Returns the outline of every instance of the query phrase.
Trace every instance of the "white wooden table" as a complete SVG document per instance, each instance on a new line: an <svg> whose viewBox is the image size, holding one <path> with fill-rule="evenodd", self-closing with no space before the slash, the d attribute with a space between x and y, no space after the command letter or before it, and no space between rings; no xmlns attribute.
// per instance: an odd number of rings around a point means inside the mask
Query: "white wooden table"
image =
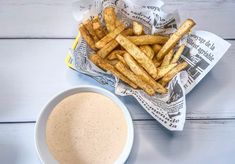
<svg viewBox="0 0 235 164"><path fill-rule="evenodd" d="M95 81L90 78L67 69L64 63L65 54L72 43L77 31L77 26L71 14L71 4L73 0L0 0L0 164L39 164L40 162L37 156L34 145L34 127L37 116L45 103L55 94L67 88L81 84L100 85ZM183 132L169 132L158 123L141 108L137 101L132 98L120 98L128 107L134 121L135 135L134 145L127 163L203 163L235 163L235 78L234 74L235 70L235 1L231 0L225 1L221 0L191 1L184 0L180 1L174 0L166 0L166 9L171 10L178 9L182 18L192 17L197 23L197 29L207 30L217 34L230 42L232 46L226 54L212 70L192 92L187 97L187 118L184 130Z"/></svg>

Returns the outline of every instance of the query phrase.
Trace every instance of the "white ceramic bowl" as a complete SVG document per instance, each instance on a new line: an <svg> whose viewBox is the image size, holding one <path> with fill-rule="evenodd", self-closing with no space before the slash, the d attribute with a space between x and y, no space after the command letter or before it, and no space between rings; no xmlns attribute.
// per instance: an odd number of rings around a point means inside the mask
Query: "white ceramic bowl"
<svg viewBox="0 0 235 164"><path fill-rule="evenodd" d="M36 123L35 132L35 136L36 148L39 156L42 162L46 164L58 164L58 162L57 162L49 151L46 141L46 124L49 116L55 106L65 98L71 95L82 92L93 92L101 94L108 97L114 101L120 108L123 112L127 123L128 129L128 131L126 143L122 152L119 157L115 163L120 164L125 162L129 155L133 144L134 134L133 127L133 123L130 115L127 109L117 96L106 90L98 87L92 86L81 86L73 88L72 88L65 91L59 94L50 100L47 105L43 108L40 114Z"/></svg>

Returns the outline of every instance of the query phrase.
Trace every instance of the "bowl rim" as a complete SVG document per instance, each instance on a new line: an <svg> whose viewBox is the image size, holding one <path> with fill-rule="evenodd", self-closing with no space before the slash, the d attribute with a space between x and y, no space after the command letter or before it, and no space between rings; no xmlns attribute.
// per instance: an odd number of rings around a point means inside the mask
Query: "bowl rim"
<svg viewBox="0 0 235 164"><path fill-rule="evenodd" d="M124 163L127 159L131 151L133 145L134 137L134 133L133 122L130 114L127 108L124 104L116 95L109 91L103 88L95 86L89 85L80 85L78 86L72 87L56 94L44 105L37 118L34 134L35 146L38 156L39 157L41 162L46 164L48 163L53 164L57 164L58 163L48 149L47 145L45 141L45 127L48 117L56 105L65 98L71 95L82 92L92 92L100 94L109 98L116 104L118 105L124 114L125 119L127 124L127 137L125 145L122 152L119 156L117 160L116 159L115 164L119 164Z"/></svg>

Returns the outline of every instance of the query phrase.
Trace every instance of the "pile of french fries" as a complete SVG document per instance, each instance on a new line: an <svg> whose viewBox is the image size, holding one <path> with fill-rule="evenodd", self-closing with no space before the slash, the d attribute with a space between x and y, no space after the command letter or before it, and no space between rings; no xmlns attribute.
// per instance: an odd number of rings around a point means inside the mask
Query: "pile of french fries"
<svg viewBox="0 0 235 164"><path fill-rule="evenodd" d="M102 69L110 72L127 84L134 88L142 88L147 94L152 95L156 93L166 93L167 89L165 88L168 83L177 73L186 68L188 64L184 62L179 63L179 59L185 47L185 44L178 46L178 43L182 37L190 31L195 24L194 20L188 19L181 25L177 31L170 36L163 36L155 34L151 35L144 34L143 25L138 22L133 21L132 25L128 27L116 17L115 9L112 7L106 7L103 12L104 21L106 26L102 26L101 22L97 16L90 20L86 20L80 25L79 30L84 40L86 41L90 48L94 50L94 53L89 55L89 59L96 65Z"/></svg>

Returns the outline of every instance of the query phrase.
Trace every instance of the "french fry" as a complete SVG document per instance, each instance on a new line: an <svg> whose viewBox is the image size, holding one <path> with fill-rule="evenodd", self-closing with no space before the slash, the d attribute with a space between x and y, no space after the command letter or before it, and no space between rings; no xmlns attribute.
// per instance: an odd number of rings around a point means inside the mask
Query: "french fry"
<svg viewBox="0 0 235 164"><path fill-rule="evenodd" d="M104 60L106 61L110 64L114 66L115 65L120 61L116 59L113 60Z"/></svg>
<svg viewBox="0 0 235 164"><path fill-rule="evenodd" d="M97 42L96 42L95 46L99 49L103 48L104 46L112 40L116 38L115 37L125 29L125 25L120 25L111 32L104 37L100 40Z"/></svg>
<svg viewBox="0 0 235 164"><path fill-rule="evenodd" d="M131 35L133 35L133 29L131 28L129 28L125 30L120 33L124 35L126 36ZM111 58L114 57L113 55ZM110 53L109 57L111 55ZM124 51L124 50L123 49L123 51ZM110 60L111 60L111 59L110 58Z"/></svg>
<svg viewBox="0 0 235 164"><path fill-rule="evenodd" d="M125 76L139 87L144 90L147 94L152 95L155 93L154 89L148 84L141 79L141 78L136 75L128 68L121 62L118 62L115 66L116 69L120 72L124 74Z"/></svg>
<svg viewBox="0 0 235 164"><path fill-rule="evenodd" d="M172 58L174 54L174 50L173 49L169 51L167 55L166 54L162 62L161 67L169 65Z"/></svg>
<svg viewBox="0 0 235 164"><path fill-rule="evenodd" d="M162 62L163 61L158 61L156 57L154 57L153 60L152 60L156 68L160 66Z"/></svg>
<svg viewBox="0 0 235 164"><path fill-rule="evenodd" d="M127 51L121 50L114 50L108 55L107 59L111 60L116 59L117 59L117 55L122 55Z"/></svg>
<svg viewBox="0 0 235 164"><path fill-rule="evenodd" d="M118 47L119 44L118 43L116 40L113 40L111 41L107 44L101 49L96 53L103 58L104 58L113 50L117 47Z"/></svg>
<svg viewBox="0 0 235 164"><path fill-rule="evenodd" d="M89 33L86 29L84 25L82 24L79 28L79 30L81 34L81 35L89 46L91 48L94 50L97 50L96 46L95 48L95 43L93 39Z"/></svg>
<svg viewBox="0 0 235 164"><path fill-rule="evenodd" d="M96 43L99 39L98 37L97 37L93 28L93 25L91 20L87 20L83 23L86 29L90 34Z"/></svg>
<svg viewBox="0 0 235 164"><path fill-rule="evenodd" d="M125 61L123 56L119 55L117 55L118 60L122 62L124 64L126 64L126 61Z"/></svg>
<svg viewBox="0 0 235 164"><path fill-rule="evenodd" d="M150 85L151 85L154 90L159 93L166 93L167 91L163 86L155 81L142 67L138 65L138 64L130 54L126 53L124 55L124 59L126 63L132 71L133 72L143 80Z"/></svg>
<svg viewBox="0 0 235 164"><path fill-rule="evenodd" d="M125 36L129 36L133 35L133 29L131 28L127 28L127 29L121 32L121 34Z"/></svg>
<svg viewBox="0 0 235 164"><path fill-rule="evenodd" d="M154 64L151 59L148 58L139 48L125 37L123 35L119 34L116 38L116 40L129 54L133 56L136 61L153 77L154 79L157 75L157 70Z"/></svg>
<svg viewBox="0 0 235 164"><path fill-rule="evenodd" d="M133 21L133 31L135 35L141 35L143 31L143 25L135 21Z"/></svg>
<svg viewBox="0 0 235 164"><path fill-rule="evenodd" d="M153 46L152 44L152 48L155 54L157 54L160 50L162 47L162 46L158 44L154 44ZM157 56L155 55L153 58L153 62L155 66L155 67L159 67L161 65L162 61L163 60L159 61L157 60Z"/></svg>
<svg viewBox="0 0 235 164"><path fill-rule="evenodd" d="M157 54L160 50L162 47L162 46L158 44L154 44L153 46L152 44L152 48L155 54L156 53Z"/></svg>
<svg viewBox="0 0 235 164"><path fill-rule="evenodd" d="M103 12L104 12L104 18L106 25L107 29L109 32L113 31L116 27L116 16L115 9L112 7L106 7Z"/></svg>
<svg viewBox="0 0 235 164"><path fill-rule="evenodd" d="M187 62L183 62L179 64L172 69L165 75L164 74L163 78L158 82L164 86L166 86L167 83L179 72L184 69L188 66Z"/></svg>
<svg viewBox="0 0 235 164"><path fill-rule="evenodd" d="M139 46L139 47L141 50L142 51L146 54L146 56L150 58L151 60L154 56L154 52L152 48L148 45L142 45L144 46Z"/></svg>
<svg viewBox="0 0 235 164"><path fill-rule="evenodd" d="M183 51L184 51L185 45L184 44L180 46L174 55L172 61L171 59L171 63L177 63L177 62L179 59Z"/></svg>
<svg viewBox="0 0 235 164"><path fill-rule="evenodd" d="M106 35L109 33L106 27L102 27L105 34Z"/></svg>
<svg viewBox="0 0 235 164"><path fill-rule="evenodd" d="M92 21L93 28L96 35L99 39L103 38L106 34L102 26L101 25L100 21L99 20L98 16L95 16Z"/></svg>
<svg viewBox="0 0 235 164"><path fill-rule="evenodd" d="M96 16L91 20L84 21L79 28L80 34L89 46L90 48L94 50L96 54L89 55L89 59L97 66L106 71L110 72L124 82L135 88L142 88L147 94L152 95L156 93L165 93L168 91L165 87L176 74L187 67L187 62L184 62L177 64L180 57L184 50L185 45L181 45L174 54L174 48L181 38L191 30L195 24L194 20L187 19L171 37L165 36L161 36L157 34L150 35L146 35L143 30L144 26L136 21L133 21L133 26L126 29L125 24L116 17L115 10L113 7L106 7L103 12L104 19L106 26L102 26L98 16Z"/></svg>
<svg viewBox="0 0 235 164"><path fill-rule="evenodd" d="M195 22L191 19L187 19L179 28L173 35L171 35L170 39L166 42L162 48L158 53L157 55L157 59L159 60L163 59L166 54L175 46L182 37L190 31L195 24Z"/></svg>
<svg viewBox="0 0 235 164"><path fill-rule="evenodd" d="M157 68L158 72L158 74L156 78L154 79L157 80L161 78L165 75L178 64L174 63L174 64L170 64L166 66L162 66Z"/></svg>
<svg viewBox="0 0 235 164"><path fill-rule="evenodd" d="M113 66L97 55L95 54L91 54L93 55L89 55L89 58L94 64L103 69L106 71L110 71L112 74L116 76L124 82L130 85L131 87L136 88L137 88L137 85L136 84L132 82L127 78L123 75Z"/></svg>
<svg viewBox="0 0 235 164"><path fill-rule="evenodd" d="M147 45L151 44L149 45L156 44L162 44L166 43L169 38L165 36L161 36L149 35L140 35L138 36L129 36L127 37L130 41L136 45Z"/></svg>

